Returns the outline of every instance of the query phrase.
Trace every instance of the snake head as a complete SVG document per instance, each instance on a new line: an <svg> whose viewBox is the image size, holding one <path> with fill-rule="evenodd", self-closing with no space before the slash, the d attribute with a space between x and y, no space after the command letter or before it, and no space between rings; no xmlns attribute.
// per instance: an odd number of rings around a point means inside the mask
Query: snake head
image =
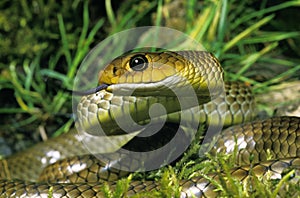
<svg viewBox="0 0 300 198"><path fill-rule="evenodd" d="M131 53L116 58L103 69L99 74L99 85L109 85L106 89L107 91L112 92L118 91L118 93L125 95L129 91L131 95L142 95L146 96L153 95L162 95L167 96L174 95L174 89L180 89L185 90L191 87L197 95L210 100L214 98L220 94L220 87L223 88L223 71L217 59L210 53L202 51L183 51L173 52L168 51L164 52L145 52ZM131 93L133 89L135 93Z"/></svg>

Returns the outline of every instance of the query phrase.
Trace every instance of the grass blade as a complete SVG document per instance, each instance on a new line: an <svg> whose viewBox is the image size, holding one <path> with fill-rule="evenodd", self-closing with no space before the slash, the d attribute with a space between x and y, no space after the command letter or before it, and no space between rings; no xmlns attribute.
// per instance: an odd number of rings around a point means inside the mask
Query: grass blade
<svg viewBox="0 0 300 198"><path fill-rule="evenodd" d="M273 19L274 15L269 15L271 16L268 16L259 21L255 24L251 26L242 32L240 33L234 38L226 44L224 46L222 50L222 53L224 53L230 49L235 46L243 39L249 35L262 26L269 22L270 22L271 19Z"/></svg>

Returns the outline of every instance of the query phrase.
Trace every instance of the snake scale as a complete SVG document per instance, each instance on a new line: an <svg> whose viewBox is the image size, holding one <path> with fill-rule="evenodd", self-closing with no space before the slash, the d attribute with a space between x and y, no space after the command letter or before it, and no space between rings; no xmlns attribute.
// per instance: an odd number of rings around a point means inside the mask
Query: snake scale
<svg viewBox="0 0 300 198"><path fill-rule="evenodd" d="M249 122L253 117L254 105L254 100L249 87L241 83L223 82L223 71L218 61L211 53L198 51L167 52L156 52L130 53L117 58L107 65L105 69L100 72L99 82L100 88L82 97L77 108L77 126L91 135L86 140L90 146L99 144L99 137L94 126L100 124L106 136L117 137L116 142L125 148L137 151L160 147L157 142L164 144L172 138L165 131L171 131L172 126L164 126L158 134L145 141L135 141L136 131L140 132L139 126L149 124L153 118L148 113L152 104L159 103L165 106L167 114L165 118L168 123L178 124L180 120L184 120L181 131L189 140L190 127L189 123L206 123L206 125L216 125L220 124L228 126L238 124L224 130L219 134L216 142L210 151L211 154L222 152L231 153L237 148L238 152L236 161L237 167L229 171L231 175L241 181L249 177L250 171L258 176L271 176L271 178L281 178L281 173L287 168L300 168L300 118L294 117L281 117ZM115 181L129 174L129 172L109 166L115 162L108 158L106 163L99 161L81 142L82 136L74 130L68 133L36 145L28 149L0 161L0 191L1 197L50 197L99 197L103 197L102 187L104 180L114 189ZM181 197L214 197L218 195L214 185L207 179L202 177L194 177L180 181L181 191ZM143 191L160 190L160 185L154 181L131 181L127 195ZM182 109L176 90L187 90L191 88L197 99L197 103L189 103ZM135 124L124 122L121 128L118 122L125 116L130 116ZM210 177L214 180L219 180L219 175L212 173ZM154 114L154 120L163 117L163 114ZM183 95L179 95L189 102L189 96ZM185 117L179 112L187 112L189 116ZM140 161L138 155L132 161ZM267 159L270 153L273 159ZM123 131L126 126L130 131ZM134 92L126 93L134 88Z"/></svg>

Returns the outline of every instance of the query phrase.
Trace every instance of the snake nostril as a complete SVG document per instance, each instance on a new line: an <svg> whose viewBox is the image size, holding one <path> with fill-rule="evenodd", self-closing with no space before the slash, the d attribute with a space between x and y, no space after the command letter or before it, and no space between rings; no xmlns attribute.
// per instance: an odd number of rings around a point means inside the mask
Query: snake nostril
<svg viewBox="0 0 300 198"><path fill-rule="evenodd" d="M117 67L113 67L113 71L112 69L114 75L116 75L117 69Z"/></svg>
<svg viewBox="0 0 300 198"><path fill-rule="evenodd" d="M134 56L130 59L129 64L130 68L134 70L135 71L142 71L146 69L148 65L148 60L145 55L139 54Z"/></svg>

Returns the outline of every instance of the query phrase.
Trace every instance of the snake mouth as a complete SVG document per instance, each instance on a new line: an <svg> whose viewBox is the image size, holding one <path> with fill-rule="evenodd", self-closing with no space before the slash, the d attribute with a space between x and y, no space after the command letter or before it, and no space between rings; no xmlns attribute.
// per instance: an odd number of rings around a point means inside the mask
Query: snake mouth
<svg viewBox="0 0 300 198"><path fill-rule="evenodd" d="M73 94L80 96L84 96L93 94L105 89L106 89L111 85L105 84L101 84L96 87L88 90L80 91L73 90Z"/></svg>

